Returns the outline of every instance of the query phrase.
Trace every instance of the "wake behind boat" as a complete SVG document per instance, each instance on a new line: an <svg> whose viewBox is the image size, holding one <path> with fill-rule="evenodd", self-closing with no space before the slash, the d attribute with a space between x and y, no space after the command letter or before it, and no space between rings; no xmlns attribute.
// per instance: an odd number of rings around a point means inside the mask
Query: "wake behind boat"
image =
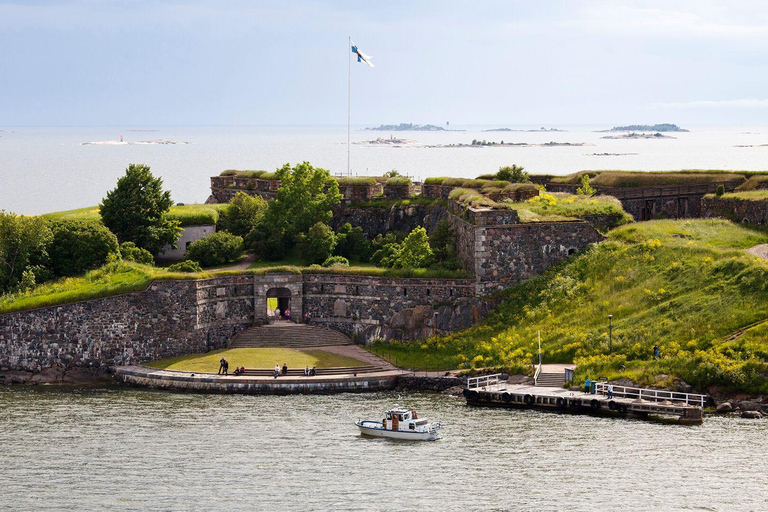
<svg viewBox="0 0 768 512"><path fill-rule="evenodd" d="M355 422L363 435L375 437L382 437L406 440L435 440L440 437L438 432L441 427L439 422L433 425L425 419L419 419L415 410L400 408L396 405L392 410L387 411L383 421L369 420L359 420Z"/></svg>

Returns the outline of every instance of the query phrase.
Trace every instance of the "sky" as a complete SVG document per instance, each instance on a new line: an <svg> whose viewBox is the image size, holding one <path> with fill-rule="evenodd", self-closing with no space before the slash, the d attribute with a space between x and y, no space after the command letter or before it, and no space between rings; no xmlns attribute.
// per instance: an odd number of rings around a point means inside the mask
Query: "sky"
<svg viewBox="0 0 768 512"><path fill-rule="evenodd" d="M659 123L696 124L765 124L768 108L768 9L763 1L485 1L273 1L87 1L0 1L0 126L203 125L345 125L347 120L348 36L372 59L375 69L353 61L351 72L353 124L400 123L538 125Z"/></svg>

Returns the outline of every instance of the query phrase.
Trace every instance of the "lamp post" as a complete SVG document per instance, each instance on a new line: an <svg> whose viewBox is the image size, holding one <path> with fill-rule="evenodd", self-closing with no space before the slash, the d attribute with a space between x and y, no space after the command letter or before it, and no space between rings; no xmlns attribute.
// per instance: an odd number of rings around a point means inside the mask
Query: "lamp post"
<svg viewBox="0 0 768 512"><path fill-rule="evenodd" d="M609 321L609 353L612 353L612 319L613 315L609 313L608 317Z"/></svg>

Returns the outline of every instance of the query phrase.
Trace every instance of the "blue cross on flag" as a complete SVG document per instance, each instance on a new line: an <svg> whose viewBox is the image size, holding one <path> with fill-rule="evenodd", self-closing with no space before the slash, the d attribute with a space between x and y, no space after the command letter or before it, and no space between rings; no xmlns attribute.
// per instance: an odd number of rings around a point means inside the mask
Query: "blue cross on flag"
<svg viewBox="0 0 768 512"><path fill-rule="evenodd" d="M366 64L371 67L375 67L371 61L372 57L361 52L355 44L351 41L351 49L352 53L357 54L357 62L362 62Z"/></svg>

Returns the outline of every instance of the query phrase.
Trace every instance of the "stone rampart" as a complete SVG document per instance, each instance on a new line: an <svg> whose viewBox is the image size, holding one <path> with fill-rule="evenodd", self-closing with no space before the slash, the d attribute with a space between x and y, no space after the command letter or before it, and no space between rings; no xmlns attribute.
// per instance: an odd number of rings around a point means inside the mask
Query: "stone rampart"
<svg viewBox="0 0 768 512"><path fill-rule="evenodd" d="M435 205L423 204L413 204L409 205L396 205L389 207L348 207L337 210L331 220L330 224L333 229L337 230L346 223L362 229L366 237L373 239L376 235L396 231L408 233L418 226L422 226L430 233L441 220L447 219L449 215L445 207L439 204Z"/></svg>
<svg viewBox="0 0 768 512"><path fill-rule="evenodd" d="M763 226L768 225L768 200L758 201L748 200L736 198L719 198L715 196L711 196L702 198L702 216L706 218L725 218L735 222L759 226Z"/></svg>
<svg viewBox="0 0 768 512"><path fill-rule="evenodd" d="M588 222L576 220L572 221L520 223L515 210L494 210L467 208L453 203L451 209L458 214L451 215L451 222L455 235L458 259L467 270L475 275L478 296L511 286L541 273L551 266L603 239L602 235Z"/></svg>
<svg viewBox="0 0 768 512"><path fill-rule="evenodd" d="M241 176L212 176L211 181L211 189L212 197L219 203L227 203L239 192L244 192L250 195L259 196L265 199L274 199L280 186L280 180ZM364 183L340 184L339 189L345 203L349 203L365 201L383 193L383 185L379 182L371 184Z"/></svg>
<svg viewBox="0 0 768 512"><path fill-rule="evenodd" d="M392 339L410 340L423 338L447 331L468 327L489 311L481 306L482 300L475 301L475 290L474 281L469 279L406 279L365 276L351 276L320 274L309 274L304 276L304 310L312 315L312 322L350 334L362 342L369 342L377 338L385 340Z"/></svg>

